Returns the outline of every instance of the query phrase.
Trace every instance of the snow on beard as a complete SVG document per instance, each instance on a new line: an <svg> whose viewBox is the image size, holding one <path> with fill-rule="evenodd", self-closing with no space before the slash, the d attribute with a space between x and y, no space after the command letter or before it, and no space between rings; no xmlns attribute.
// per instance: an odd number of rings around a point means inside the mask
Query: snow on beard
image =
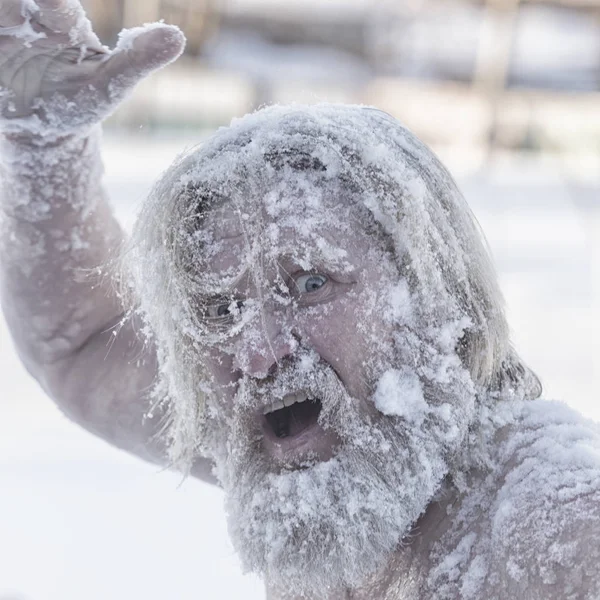
<svg viewBox="0 0 600 600"><path fill-rule="evenodd" d="M464 433L457 424L460 418L454 409L472 395L471 382L457 373L458 380L446 386L423 385L423 393L434 401L400 417L381 415L372 404L350 396L333 370L310 350L300 348L294 360L266 385L256 380L247 380L240 388L231 418L213 430L226 443L216 455L219 476L225 488L230 535L246 569L265 575L272 586L312 598L325 588L355 587L385 565L434 496L448 470L448 454ZM302 468L288 470L275 467L261 449L260 433L245 409L264 394L279 395L283 390L305 388L311 396L320 398L323 408L318 418L324 429L333 431L339 443L332 458L325 462L306 460ZM405 404L403 383L395 382L394 389L387 390L388 402L398 407Z"/></svg>
<svg viewBox="0 0 600 600"><path fill-rule="evenodd" d="M228 351L243 368L263 334L262 310L294 308L294 300L278 267L282 256L290 257L308 271L321 269L324 263L337 272L351 271L352 256L323 237L323 227L349 236L348 224L369 229L372 240L370 251L378 253L379 263L389 262L379 293L368 299L376 317L387 323L390 337L367 341L366 392L361 398L350 395L333 368L289 331L281 332L290 337L291 356L280 362L271 378L244 376L237 380L231 402L219 381L206 382L207 416L203 442L205 452L213 458L226 493L231 537L247 568L266 575L272 583L310 595L325 586L354 586L383 565L431 500L448 470L448 458L464 438L474 403L474 387L455 350L469 319L445 325L442 331L419 322L412 295L373 219L358 203L351 190L340 188L338 179L328 181L309 172L293 171L269 181L264 194L241 193L245 200L232 199L220 204L204 221L200 236L206 248L202 265L203 288L232 301L227 328L220 328L205 320L198 342ZM262 432L254 414L269 400L301 388L320 401L319 425L334 434L333 458L325 462L310 456L294 469L283 469L268 457L261 446ZM239 245L234 245L237 260L233 262L221 239L229 240L242 232ZM222 291L235 283L250 293L228 296ZM341 196L354 199L345 208L338 203ZM288 227L296 232L295 237L281 235ZM237 298L243 297L243 305L237 313ZM353 315L360 321L369 315ZM248 338L240 347L238 338ZM239 351L248 347L248 357Z"/></svg>

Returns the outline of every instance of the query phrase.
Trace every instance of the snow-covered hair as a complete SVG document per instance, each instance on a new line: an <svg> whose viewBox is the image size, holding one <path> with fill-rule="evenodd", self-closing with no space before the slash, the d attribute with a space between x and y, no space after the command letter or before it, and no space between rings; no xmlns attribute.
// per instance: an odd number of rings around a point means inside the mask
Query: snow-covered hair
<svg viewBox="0 0 600 600"><path fill-rule="evenodd" d="M366 228L385 241L410 289L422 328L440 327L449 322L463 323L456 350L481 394L535 398L542 392L538 381L512 349L495 271L480 228L454 181L435 155L397 120L378 109L359 106L322 104L269 107L232 122L231 127L219 129L206 143L178 158L156 184L140 215L124 258L133 283L133 300L140 309L156 339L161 367L156 394L168 400L172 459L186 464L201 445L204 378L202 370L203 345L201 315L196 298L206 294L206 279L198 271L202 220L207 211L232 199L242 203L249 194L261 198L290 171L315 186L335 185L344 190L349 201L354 203Z"/></svg>

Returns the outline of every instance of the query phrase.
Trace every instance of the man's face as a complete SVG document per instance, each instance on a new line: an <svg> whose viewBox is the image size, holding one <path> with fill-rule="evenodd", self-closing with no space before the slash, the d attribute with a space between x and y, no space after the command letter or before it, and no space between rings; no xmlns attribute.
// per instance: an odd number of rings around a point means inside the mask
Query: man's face
<svg viewBox="0 0 600 600"><path fill-rule="evenodd" d="M428 504L447 471L440 429L429 424L431 416L460 402L442 387L436 391L417 369L424 347L408 326L412 312L410 294L395 261L381 239L366 231L351 203L306 193L289 200L276 193L260 202L228 203L209 213L201 228L206 260L202 267L208 293L200 302L203 315L208 409L207 446L227 494L230 534L247 567L265 574L276 585L307 594L324 586L353 585L381 566Z"/></svg>
<svg viewBox="0 0 600 600"><path fill-rule="evenodd" d="M326 227L324 222L304 229L301 214L292 220L299 224L274 225L266 214L252 216L264 220L263 228L277 236L269 240L269 234L245 231L243 219L228 206L210 215L207 225L213 232L218 248L211 260L211 270L224 280L233 272L237 281L222 294L213 295L205 306L206 325L220 340L210 346L206 363L215 384L220 412L234 414L242 403L254 419L261 436L261 449L276 470L294 468L312 460L322 461L331 458L341 442L333 427L323 428L319 418L323 408L319 381L306 381L316 369L328 369L361 411L374 412L370 399L381 354L389 355L391 348L390 323L386 316L390 283L399 280L397 268L389 254L355 222ZM251 273L248 258L257 253L261 258L264 271ZM334 207L327 213L335 219Z"/></svg>

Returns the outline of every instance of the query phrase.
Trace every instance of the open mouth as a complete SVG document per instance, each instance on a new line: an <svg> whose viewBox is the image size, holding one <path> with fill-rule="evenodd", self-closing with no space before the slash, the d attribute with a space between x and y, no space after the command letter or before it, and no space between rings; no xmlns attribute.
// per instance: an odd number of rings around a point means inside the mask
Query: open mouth
<svg viewBox="0 0 600 600"><path fill-rule="evenodd" d="M309 398L308 394L302 390L285 396L264 409L264 418L267 431L271 431L277 439L290 438L294 438L318 422L318 418L322 408L321 400L314 398Z"/></svg>

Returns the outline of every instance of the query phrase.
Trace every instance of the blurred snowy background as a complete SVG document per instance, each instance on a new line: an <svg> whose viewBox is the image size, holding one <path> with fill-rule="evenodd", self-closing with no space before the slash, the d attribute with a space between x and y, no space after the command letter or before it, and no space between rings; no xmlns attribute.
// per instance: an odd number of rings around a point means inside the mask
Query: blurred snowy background
<svg viewBox="0 0 600 600"><path fill-rule="evenodd" d="M527 1L331 0L89 0L85 3L103 40L111 45L121 27L161 18L182 25L189 38L188 52L178 63L148 80L107 124L104 150L107 186L120 218L128 227L151 184L179 151L201 140L216 127L264 103L324 100L371 103L397 116L437 151L459 182L487 236L497 264L516 347L542 379L546 397L564 400L590 417L600 418L600 0ZM0 600L129 600L256 599L265 597L258 579L243 575L227 538L220 491L164 472L113 449L67 422L20 366L4 324L0 325Z"/></svg>

